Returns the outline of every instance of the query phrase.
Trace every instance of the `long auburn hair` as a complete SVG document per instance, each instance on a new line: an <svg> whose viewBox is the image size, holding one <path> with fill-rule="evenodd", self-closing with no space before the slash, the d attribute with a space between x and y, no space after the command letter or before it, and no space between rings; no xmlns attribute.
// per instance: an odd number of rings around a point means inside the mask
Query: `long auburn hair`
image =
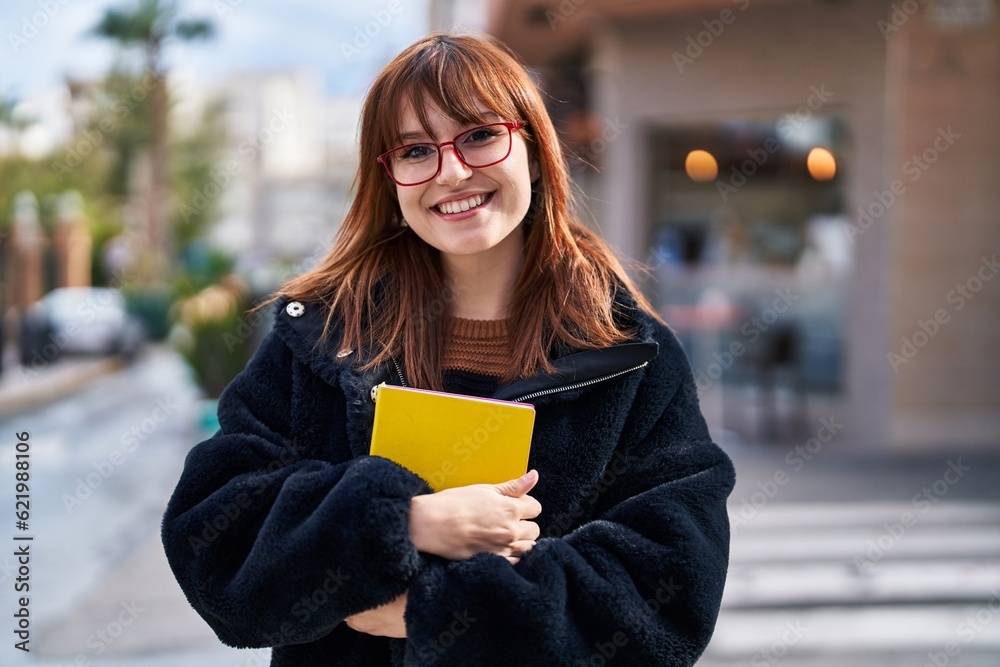
<svg viewBox="0 0 1000 667"><path fill-rule="evenodd" d="M295 300L320 302L329 307L322 337L327 338L338 320L343 328L340 348L358 351L365 369L402 356L410 385L441 390L443 386L441 360L451 291L444 277L438 250L427 244L403 223L394 188L377 161L378 155L400 144L400 111L410 104L424 129L432 135L426 113L431 103L468 125L495 122L482 114L478 101L505 119L528 121L520 132L541 169L524 222L524 263L508 309L509 366L504 383L542 371L553 372L549 354L555 344L581 349L603 347L629 339L632 333L616 317L613 295L620 285L629 291L640 308L662 323L655 310L635 287L605 242L578 221L572 211L573 197L560 142L537 87L515 55L496 38L434 33L409 46L382 70L369 89L361 114L359 166L352 188L356 196L328 254L311 270L286 282L254 311L285 296Z"/></svg>

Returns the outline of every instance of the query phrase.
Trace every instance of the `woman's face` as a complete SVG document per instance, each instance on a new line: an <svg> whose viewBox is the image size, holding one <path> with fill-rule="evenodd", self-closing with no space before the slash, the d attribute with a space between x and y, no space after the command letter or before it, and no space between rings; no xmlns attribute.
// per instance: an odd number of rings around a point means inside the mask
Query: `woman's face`
<svg viewBox="0 0 1000 667"><path fill-rule="evenodd" d="M440 173L432 180L416 186L396 186L397 197L404 220L421 239L447 256L476 256L489 257L489 251L500 247L504 240L515 241L511 234L521 223L529 208L532 182L538 175L537 161L529 158L527 146L522 136L514 130L510 155L500 163L485 168L470 168L464 165L450 145L443 149ZM407 108L401 118L401 133L406 144L428 141L439 143L453 140L458 134L475 126L459 122L432 105L429 109L428 117L433 136L427 136L412 108ZM483 104L481 109L498 122L516 121L521 119L499 118Z"/></svg>

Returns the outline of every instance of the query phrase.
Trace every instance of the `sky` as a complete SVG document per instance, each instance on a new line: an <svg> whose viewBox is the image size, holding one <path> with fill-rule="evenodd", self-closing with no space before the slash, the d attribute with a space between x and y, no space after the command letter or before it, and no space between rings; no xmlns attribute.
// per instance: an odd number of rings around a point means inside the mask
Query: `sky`
<svg viewBox="0 0 1000 667"><path fill-rule="evenodd" d="M216 24L216 35L211 41L170 45L165 56L171 69L212 82L238 72L305 67L314 68L322 74L328 94L361 96L377 72L390 58L428 31L429 0L178 0L181 16L209 18ZM130 6L137 0L5 0L0 6L0 95L24 101L26 113L47 122L66 76L88 79L100 77L113 63L117 53L104 41L87 34L109 6Z"/></svg>

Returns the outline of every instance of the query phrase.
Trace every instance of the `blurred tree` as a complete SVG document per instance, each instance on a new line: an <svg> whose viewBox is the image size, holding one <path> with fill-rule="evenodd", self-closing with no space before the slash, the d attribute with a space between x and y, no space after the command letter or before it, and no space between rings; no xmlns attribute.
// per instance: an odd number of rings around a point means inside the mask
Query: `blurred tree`
<svg viewBox="0 0 1000 667"><path fill-rule="evenodd" d="M137 0L132 6L108 8L92 31L97 35L115 42L125 49L138 48L143 51L144 65L142 80L149 79L149 151L150 173L146 203L143 214L149 247L144 261L140 263L137 278L141 284L151 285L164 279L172 268L173 245L169 233L169 214L166 207L166 194L168 190L168 121L169 101L166 86L167 73L163 60L163 52L167 41L176 38L185 41L209 38L214 34L214 24L202 19L189 20L177 18L177 3L170 0Z"/></svg>
<svg viewBox="0 0 1000 667"><path fill-rule="evenodd" d="M21 155L20 135L36 121L16 112L19 101L13 96L0 95L0 127L5 128L8 139L7 145L3 146L3 152L17 157Z"/></svg>
<svg viewBox="0 0 1000 667"><path fill-rule="evenodd" d="M171 180L173 188L173 194L178 204L173 210L171 227L181 259L179 266L184 267L184 253L187 246L204 238L213 222L218 218L219 198L234 176L221 163L220 157L226 146L227 135L224 121L225 105L220 102L206 106L199 123L188 129L184 136L177 137L172 146Z"/></svg>
<svg viewBox="0 0 1000 667"><path fill-rule="evenodd" d="M12 187L8 173L6 154L11 153L11 145L0 146L0 234L4 235L9 227L9 220L12 209L12 199L13 193L18 191L17 187ZM12 131L13 114L16 103L14 99L0 93L0 127L9 136ZM2 281L4 272L0 270L0 281Z"/></svg>
<svg viewBox="0 0 1000 667"><path fill-rule="evenodd" d="M15 187L11 182L11 178L7 166L8 161L16 162L21 161L21 134L35 121L16 112L19 101L16 97L0 94L0 126L6 136L6 141L0 147L0 206L6 206L0 213L0 231L7 228L5 223L10 214L10 207L14 193L19 192L22 188Z"/></svg>
<svg viewBox="0 0 1000 667"><path fill-rule="evenodd" d="M105 173L106 185L109 193L120 198L123 204L136 188L136 174L140 174L139 159L151 144L151 101L149 97L139 98L145 93L141 77L116 67L105 79L96 94L90 101L92 110L88 120L88 128L92 136L100 136L107 162Z"/></svg>

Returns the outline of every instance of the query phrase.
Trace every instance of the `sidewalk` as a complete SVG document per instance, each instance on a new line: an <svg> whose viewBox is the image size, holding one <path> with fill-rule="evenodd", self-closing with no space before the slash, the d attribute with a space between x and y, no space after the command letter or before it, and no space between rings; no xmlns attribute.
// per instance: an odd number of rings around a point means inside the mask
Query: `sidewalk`
<svg viewBox="0 0 1000 667"><path fill-rule="evenodd" d="M130 365L115 359L69 358L30 374L11 364L0 381L0 421L14 427L32 428L32 529L38 533L32 560L32 630L30 654L14 650L10 645L0 648L0 664L11 667L60 667L74 663L129 667L263 667L269 663L268 651L237 650L224 646L187 602L168 565L159 537L160 518L190 447L206 435L198 418L200 393L182 359L166 346L149 345ZM7 580L13 561L0 555L0 582ZM126 449L121 434L135 435L138 445L132 450ZM65 494L75 495L83 504L66 507ZM120 452L112 464L109 452Z"/></svg>
<svg viewBox="0 0 1000 667"><path fill-rule="evenodd" d="M268 664L266 651L242 651L225 647L206 623L187 602L168 565L158 531L150 530L148 536L92 587L91 591L59 617L38 629L36 655L55 664L70 664L78 654L86 654L100 638L88 644L81 641L105 627L113 627L123 614L129 627L116 638L108 631L105 635L115 641L107 643L101 662L119 660L128 665L152 665L156 659L175 666ZM250 661L254 654L258 654L257 661Z"/></svg>
<svg viewBox="0 0 1000 667"><path fill-rule="evenodd" d="M22 413L71 395L95 379L115 372L125 367L127 363L117 357L70 357L59 359L39 368L21 366L17 364L16 354L8 349L4 358L3 371L0 375L0 418Z"/></svg>

